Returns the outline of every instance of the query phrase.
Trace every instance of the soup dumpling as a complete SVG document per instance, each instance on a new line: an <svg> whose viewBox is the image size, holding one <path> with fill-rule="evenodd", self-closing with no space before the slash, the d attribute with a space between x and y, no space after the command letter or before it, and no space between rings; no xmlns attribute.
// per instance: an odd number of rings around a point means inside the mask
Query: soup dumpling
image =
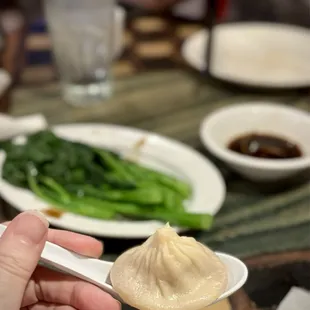
<svg viewBox="0 0 310 310"><path fill-rule="evenodd" d="M184 237L180 237L168 224L166 226L157 230L146 242L123 253L116 261L111 270L110 276L112 284L115 290L126 303L141 310L158 310L162 309L181 310L199 310L211 304L225 291L227 284L227 273L224 265L215 254L205 246L198 242L194 238Z"/></svg>

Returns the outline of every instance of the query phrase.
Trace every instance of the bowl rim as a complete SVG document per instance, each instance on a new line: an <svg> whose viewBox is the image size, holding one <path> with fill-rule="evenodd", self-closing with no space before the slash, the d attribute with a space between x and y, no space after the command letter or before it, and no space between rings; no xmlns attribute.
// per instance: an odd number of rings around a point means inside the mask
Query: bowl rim
<svg viewBox="0 0 310 310"><path fill-rule="evenodd" d="M200 138L205 147L214 155L226 162L233 164L237 164L240 166L269 170L289 170L291 171L298 170L310 167L310 157L309 155L297 158L279 160L256 158L236 153L222 146L220 146L210 133L210 128L215 122L220 120L223 114L235 112L239 109L247 108L270 109L280 109L288 113L292 113L310 121L310 114L307 114L306 112L295 107L287 106L281 103L265 101L254 101L250 102L245 102L229 105L231 106L220 108L209 114L202 120L200 127Z"/></svg>

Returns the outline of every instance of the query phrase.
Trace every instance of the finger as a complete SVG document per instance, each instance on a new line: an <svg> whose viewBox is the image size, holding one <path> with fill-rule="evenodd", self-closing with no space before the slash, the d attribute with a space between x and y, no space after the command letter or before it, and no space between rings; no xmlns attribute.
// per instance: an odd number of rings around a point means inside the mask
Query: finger
<svg viewBox="0 0 310 310"><path fill-rule="evenodd" d="M111 296L92 284L87 283L68 275L62 274L46 269L42 267L38 267L34 273L32 279L27 288L22 306L28 306L38 301L50 303L54 304L69 305L80 310L96 310L100 309L109 310L117 310L121 309L121 304Z"/></svg>
<svg viewBox="0 0 310 310"><path fill-rule="evenodd" d="M91 257L98 258L102 255L103 250L103 246L102 242L90 237L71 232L58 230L50 229L48 233L48 241L49 241L67 249L75 252L79 254Z"/></svg>
<svg viewBox="0 0 310 310"><path fill-rule="evenodd" d="M22 308L21 310L77 310L77 309L70 306L62 305L51 304L43 303L38 303L38 304L31 306L30 306L26 308Z"/></svg>
<svg viewBox="0 0 310 310"><path fill-rule="evenodd" d="M48 223L46 219L36 211L30 211L19 215L10 223L0 239L0 293L1 309L8 309L12 310L19 309L21 304L26 287L31 276L37 265L47 237L48 227Z"/></svg>
<svg viewBox="0 0 310 310"><path fill-rule="evenodd" d="M69 250L88 257L98 258L102 255L104 246L103 243L91 237L75 233L66 231L53 229L49 229L48 234L48 241L56 244ZM10 222L3 223L6 227Z"/></svg>

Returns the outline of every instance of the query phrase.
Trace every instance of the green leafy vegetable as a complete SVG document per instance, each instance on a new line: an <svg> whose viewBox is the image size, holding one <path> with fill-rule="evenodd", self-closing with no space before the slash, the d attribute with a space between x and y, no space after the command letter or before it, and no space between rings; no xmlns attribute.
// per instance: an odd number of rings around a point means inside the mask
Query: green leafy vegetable
<svg viewBox="0 0 310 310"><path fill-rule="evenodd" d="M17 145L10 141L1 142L0 146L7 154L3 169L3 178L10 183L19 187L29 189L42 199L57 209L89 217L102 219L129 218L139 220L154 219L180 226L196 229L207 229L211 228L213 217L207 214L192 214L185 211L184 201L190 198L191 188L187 183L165 174L150 169L133 162L124 159L119 155L107 150L93 147L59 138L50 131L42 131L28 137L26 144L22 145Z"/></svg>

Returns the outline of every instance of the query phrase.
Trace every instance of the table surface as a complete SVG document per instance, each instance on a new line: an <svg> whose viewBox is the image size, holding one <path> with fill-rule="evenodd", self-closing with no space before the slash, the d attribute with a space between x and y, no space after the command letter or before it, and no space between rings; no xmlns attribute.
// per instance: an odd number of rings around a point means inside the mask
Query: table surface
<svg viewBox="0 0 310 310"><path fill-rule="evenodd" d="M55 82L37 86L20 86L13 92L11 114L17 116L41 112L51 125L70 122L84 122L113 123L141 128L159 133L181 141L195 148L213 160L221 170L225 178L228 191L224 205L216 219L213 231L206 233L195 233L193 236L217 250L231 253L243 258L282 251L310 249L310 237L309 233L310 223L309 201L310 197L310 183L306 182L292 187L290 183L264 186L245 181L217 161L204 151L198 136L199 125L204 116L218 108L243 101L256 100L266 100L279 101L305 110L309 109L309 93L278 94L273 96L260 94L249 94L220 86L209 82L204 78L185 70L176 69L141 73L130 78L115 79L113 97L100 105L83 108L73 108L65 104L61 99L59 85ZM104 239L105 249L104 259L114 260L117 255L129 247L137 245L141 240ZM230 300L234 309L254 309L244 292L240 291ZM10 207L5 213L11 217L17 214ZM229 309L228 304L219 304L219 309ZM303 252L295 254L295 259L302 258Z"/></svg>
<svg viewBox="0 0 310 310"><path fill-rule="evenodd" d="M307 93L280 94L276 95L250 94L226 88L210 83L203 78L185 70L179 70L175 69L139 74L130 78L117 79L114 83L114 93L111 99L99 105L85 108L73 108L61 101L59 84L51 83L35 87L18 87L13 94L12 115L16 116L40 112L44 114L50 124L77 122L86 122L111 123L135 127L159 133L181 141L197 149L213 160L219 166L226 180L228 191L227 198L221 211L216 220L214 229L207 233L199 233L194 236L218 250L225 251L243 257L283 250L310 248L310 237L307 233L310 223L310 213L308 207L310 196L310 182L292 186L288 183L268 185L260 185L247 182L232 172L205 152L200 142L198 133L201 120L209 113L221 107L236 103L252 100L266 100L279 101L305 110L309 109L309 97ZM117 244L111 240L105 239L108 258L113 259L116 255L129 246L134 245L135 241L126 241L118 240ZM257 245L258 240L265 240Z"/></svg>

